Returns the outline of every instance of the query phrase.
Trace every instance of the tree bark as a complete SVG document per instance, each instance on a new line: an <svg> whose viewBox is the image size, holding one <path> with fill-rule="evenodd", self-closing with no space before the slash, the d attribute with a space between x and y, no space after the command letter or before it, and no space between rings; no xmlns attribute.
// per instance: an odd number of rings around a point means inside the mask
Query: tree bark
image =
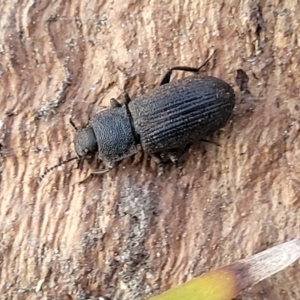
<svg viewBox="0 0 300 300"><path fill-rule="evenodd" d="M1 1L0 62L1 147L0 246L0 293L4 299L101 299L145 299L212 269L248 256L284 241L299 237L300 208L299 75L299 1L177 1L86 1L12 1ZM237 95L236 107L230 122L212 138L222 146L204 143L195 144L187 154L181 170L173 166L165 168L164 174L159 178L157 165L147 154L140 152L134 157L124 160L118 168L102 176L94 177L81 185L77 184L97 162L85 163L81 169L74 163L65 164L49 173L39 185L37 179L47 168L75 155L73 144L74 131L69 124L70 115L78 126L82 126L112 98L122 99L122 90L125 85L131 97L148 92L157 86L165 69L176 65L199 66L216 48L217 54L204 70L208 74L219 77L232 85ZM238 299L300 299L300 265L296 264L242 294ZM173 80L188 75L177 72Z"/></svg>

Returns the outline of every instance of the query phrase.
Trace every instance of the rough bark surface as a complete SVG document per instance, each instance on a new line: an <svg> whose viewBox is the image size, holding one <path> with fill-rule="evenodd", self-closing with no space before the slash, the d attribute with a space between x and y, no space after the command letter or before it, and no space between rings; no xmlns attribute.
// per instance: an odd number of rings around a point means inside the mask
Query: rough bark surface
<svg viewBox="0 0 300 300"><path fill-rule="evenodd" d="M300 5L299 1L221 1L98 1L94 0L68 1L12 1L1 1L0 64L1 185L0 206L0 293L2 299L143 299L209 270L248 256L284 241L299 237L300 219L300 157L299 48L300 32L299 17ZM231 122L214 137L222 146L201 143L193 146L186 157L182 172L171 166L158 178L156 164L148 155L141 153L124 161L118 168L101 177L94 178L81 185L75 184L86 176L90 167L86 162L81 170L76 168L76 163L69 163L52 172L38 185L37 178L46 168L74 155L73 142L74 131L67 121L71 115L77 125L82 125L113 97L121 99L123 85L127 85L130 96L146 93L157 85L166 68L176 65L199 66L215 48L219 50L204 71L231 83L237 94L237 102ZM238 299L300 299L300 266L298 262L286 270L243 293ZM177 78L187 75L176 73Z"/></svg>

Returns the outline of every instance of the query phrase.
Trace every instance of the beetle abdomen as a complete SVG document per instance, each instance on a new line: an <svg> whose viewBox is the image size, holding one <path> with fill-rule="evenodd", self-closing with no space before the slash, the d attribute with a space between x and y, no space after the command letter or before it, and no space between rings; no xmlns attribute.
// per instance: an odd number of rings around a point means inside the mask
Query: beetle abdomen
<svg viewBox="0 0 300 300"><path fill-rule="evenodd" d="M235 95L233 90L227 83L220 79L208 76L194 76L173 82L162 86L150 93L140 97L128 105L133 118L135 131L140 137L140 142L144 150L151 153L162 151L174 148L182 148L188 144L197 141L223 127L231 114L235 103Z"/></svg>

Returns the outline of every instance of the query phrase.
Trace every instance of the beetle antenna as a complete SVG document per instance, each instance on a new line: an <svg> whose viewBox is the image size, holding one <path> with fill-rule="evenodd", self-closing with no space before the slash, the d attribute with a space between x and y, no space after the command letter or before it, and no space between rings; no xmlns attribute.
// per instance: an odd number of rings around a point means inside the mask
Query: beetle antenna
<svg viewBox="0 0 300 300"><path fill-rule="evenodd" d="M205 62L198 68L199 70L197 71L200 71L213 57L217 51L217 49L215 49L211 55L205 60L207 61L203 61Z"/></svg>
<svg viewBox="0 0 300 300"><path fill-rule="evenodd" d="M56 168L64 164L66 164L74 160L78 160L79 159L76 155L76 157L73 157L65 160L51 167L46 169L44 173L39 177L39 182L41 182L44 177L50 172Z"/></svg>

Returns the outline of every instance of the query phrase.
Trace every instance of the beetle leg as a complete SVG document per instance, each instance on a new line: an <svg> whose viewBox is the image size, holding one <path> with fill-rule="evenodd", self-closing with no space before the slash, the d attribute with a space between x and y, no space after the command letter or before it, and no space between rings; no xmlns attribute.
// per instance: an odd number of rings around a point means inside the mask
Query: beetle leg
<svg viewBox="0 0 300 300"><path fill-rule="evenodd" d="M72 119L72 117L70 117L69 120L69 122L71 125L75 130L76 132L78 130L77 126L75 124Z"/></svg>
<svg viewBox="0 0 300 300"><path fill-rule="evenodd" d="M163 158L161 157L160 153L150 153L150 154L155 160L158 164L163 164L164 162Z"/></svg>
<svg viewBox="0 0 300 300"><path fill-rule="evenodd" d="M184 155L188 150L192 144L189 144L182 148L172 149L167 152L169 160L177 167L181 164L182 160L182 159Z"/></svg>
<svg viewBox="0 0 300 300"><path fill-rule="evenodd" d="M84 161L83 159L78 159L77 163L77 167L75 168L79 169L82 169Z"/></svg>
<svg viewBox="0 0 300 300"><path fill-rule="evenodd" d="M78 182L78 186L79 185L83 183L88 179L93 176L92 175L90 172L84 179Z"/></svg>
<svg viewBox="0 0 300 300"><path fill-rule="evenodd" d="M113 99L110 99L110 107L113 108L121 107L122 106L115 98L111 98Z"/></svg>
<svg viewBox="0 0 300 300"><path fill-rule="evenodd" d="M168 157L171 162L177 167L178 167L178 163L179 159L178 150L176 149L177 150L172 150L168 151Z"/></svg>
<svg viewBox="0 0 300 300"><path fill-rule="evenodd" d="M220 147L221 145L217 142L205 139L203 139L203 138L199 140L202 142L204 142L216 145L216 146Z"/></svg>
<svg viewBox="0 0 300 300"><path fill-rule="evenodd" d="M113 98L110 100L110 104L111 108L121 107L123 105L119 103L116 99ZM131 100L131 99L127 92L124 89L123 93L124 99L124 105L128 105Z"/></svg>
<svg viewBox="0 0 300 300"><path fill-rule="evenodd" d="M170 81L171 76L173 71L183 71L196 73L200 71L201 69L202 68L207 64L214 54L215 54L216 50L215 49L211 56L208 57L208 58L200 67L196 68L184 66L178 66L170 68L164 75L160 83L160 85L163 85L169 83Z"/></svg>
<svg viewBox="0 0 300 300"><path fill-rule="evenodd" d="M164 75L160 83L160 85L163 85L169 83L170 81L171 76L173 71L177 70L180 71L194 72L195 73L199 71L201 67L199 68L195 68L183 66L177 66L169 69Z"/></svg>
<svg viewBox="0 0 300 300"><path fill-rule="evenodd" d="M80 185L81 184L94 175L98 175L103 174L108 172L113 168L108 168L106 169L100 169L91 171L84 179L77 183Z"/></svg>
<svg viewBox="0 0 300 300"><path fill-rule="evenodd" d="M130 104L128 103L131 102L131 98L130 97L126 91L125 89L123 92L124 100L124 104L126 105Z"/></svg>
<svg viewBox="0 0 300 300"><path fill-rule="evenodd" d="M151 153L151 156L154 158L158 165L157 166L157 171L158 177L161 177L164 173L164 166L166 163L164 159L161 155L161 153Z"/></svg>
<svg viewBox="0 0 300 300"><path fill-rule="evenodd" d="M112 167L108 167L110 168L102 169L96 169L94 170L89 174L94 175L99 175L104 174L110 171L111 169L112 171Z"/></svg>
<svg viewBox="0 0 300 300"><path fill-rule="evenodd" d="M121 161L117 161L119 162L115 162L108 166L104 169L100 169L92 170L90 174L93 175L97 175L104 174L110 171L119 165Z"/></svg>
<svg viewBox="0 0 300 300"><path fill-rule="evenodd" d="M181 159L186 152L190 146L189 144L188 146L187 146L183 148L173 149L168 151L168 157L171 162L177 167L179 166L180 162Z"/></svg>
<svg viewBox="0 0 300 300"><path fill-rule="evenodd" d="M97 169L93 170L82 180L77 184L81 184L86 181L86 180L94 175L99 175L104 174L110 171L117 166L120 162L115 162L115 163L111 165L104 169Z"/></svg>

